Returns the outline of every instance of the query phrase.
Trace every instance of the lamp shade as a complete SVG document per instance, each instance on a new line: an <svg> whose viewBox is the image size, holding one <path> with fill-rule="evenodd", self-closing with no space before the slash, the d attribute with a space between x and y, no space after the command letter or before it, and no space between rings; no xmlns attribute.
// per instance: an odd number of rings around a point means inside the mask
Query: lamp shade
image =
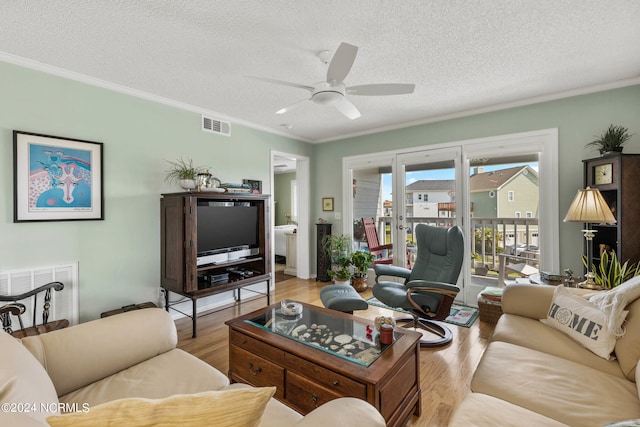
<svg viewBox="0 0 640 427"><path fill-rule="evenodd" d="M616 220L609 207L598 189L592 189L588 187L585 189L579 189L563 221L565 222L600 223L616 224Z"/></svg>

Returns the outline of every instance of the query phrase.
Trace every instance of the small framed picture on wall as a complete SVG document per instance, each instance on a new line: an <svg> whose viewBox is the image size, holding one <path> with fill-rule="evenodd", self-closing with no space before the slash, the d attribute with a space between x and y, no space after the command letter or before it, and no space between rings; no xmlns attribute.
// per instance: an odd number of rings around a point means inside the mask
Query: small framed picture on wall
<svg viewBox="0 0 640 427"><path fill-rule="evenodd" d="M322 210L325 211L333 211L334 209L334 198L322 198Z"/></svg>

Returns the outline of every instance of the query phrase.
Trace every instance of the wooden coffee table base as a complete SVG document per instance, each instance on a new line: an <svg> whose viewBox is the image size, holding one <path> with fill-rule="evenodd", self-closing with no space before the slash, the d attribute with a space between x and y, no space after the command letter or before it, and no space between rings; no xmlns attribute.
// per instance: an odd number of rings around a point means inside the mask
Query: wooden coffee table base
<svg viewBox="0 0 640 427"><path fill-rule="evenodd" d="M227 322L229 329L229 377L231 381L245 383L255 386L277 386L276 398L302 414L306 414L326 402L341 397L356 397L367 401L377 408L390 426L403 426L413 414L419 416L421 412L419 363L420 349L419 342L420 334L401 328L396 329L401 335L377 360L367 367L352 362L246 322L272 309L279 307L277 304ZM352 315L303 304L305 310L323 311L333 316L348 319L354 319ZM359 319L363 322L373 324L373 320Z"/></svg>

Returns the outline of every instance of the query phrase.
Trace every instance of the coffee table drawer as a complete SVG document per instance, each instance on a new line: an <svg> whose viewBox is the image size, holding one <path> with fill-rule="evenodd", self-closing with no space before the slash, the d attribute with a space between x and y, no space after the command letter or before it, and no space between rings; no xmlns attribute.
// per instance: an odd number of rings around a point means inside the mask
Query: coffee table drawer
<svg viewBox="0 0 640 427"><path fill-rule="evenodd" d="M293 371L297 372L311 379L315 382L327 387L331 391L340 395L359 398L366 400L366 385L347 377L322 367L290 354L286 354L285 359L288 372Z"/></svg>
<svg viewBox="0 0 640 427"><path fill-rule="evenodd" d="M267 386L273 386L277 387L275 397L280 398L284 398L284 368L273 363L265 359L233 345L230 348L230 373L240 378L245 382L256 387Z"/></svg>
<svg viewBox="0 0 640 427"><path fill-rule="evenodd" d="M292 372L288 371L286 375L286 401L297 408L301 413L306 414L310 412L328 401L342 397L341 395L335 393L304 377L298 375Z"/></svg>
<svg viewBox="0 0 640 427"><path fill-rule="evenodd" d="M277 348L262 341L253 338L240 332L232 330L230 333L229 340L231 345L235 345L253 354L259 354L263 357L277 363L282 364L284 359L284 351Z"/></svg>

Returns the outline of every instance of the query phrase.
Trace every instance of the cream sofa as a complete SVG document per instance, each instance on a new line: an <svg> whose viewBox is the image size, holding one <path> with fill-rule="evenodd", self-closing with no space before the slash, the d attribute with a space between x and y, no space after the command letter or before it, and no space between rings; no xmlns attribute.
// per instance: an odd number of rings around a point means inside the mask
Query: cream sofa
<svg viewBox="0 0 640 427"><path fill-rule="evenodd" d="M456 410L450 422L450 426L601 426L624 420L640 419L640 387L635 381L640 378L640 299L628 305L626 332L615 344L616 360L606 360L594 354L563 333L540 322L546 316L552 301L555 288L550 286L526 285L513 285L505 288L502 301L504 314L499 319L489 344L473 376L470 393ZM571 289L579 294L584 291Z"/></svg>
<svg viewBox="0 0 640 427"><path fill-rule="evenodd" d="M225 375L199 359L177 348L177 332L171 317L163 310L154 308L129 312L88 322L65 329L19 340L0 331L0 426L45 426L46 418L58 412L59 404L74 411L89 410L97 405L123 398L142 397L152 399L159 399L178 394L190 394L214 390L232 390L249 386L230 383ZM260 426L353 426L354 415L364 425L385 426L384 418L370 405L360 399L342 398L327 403L304 417L276 400L269 399Z"/></svg>

